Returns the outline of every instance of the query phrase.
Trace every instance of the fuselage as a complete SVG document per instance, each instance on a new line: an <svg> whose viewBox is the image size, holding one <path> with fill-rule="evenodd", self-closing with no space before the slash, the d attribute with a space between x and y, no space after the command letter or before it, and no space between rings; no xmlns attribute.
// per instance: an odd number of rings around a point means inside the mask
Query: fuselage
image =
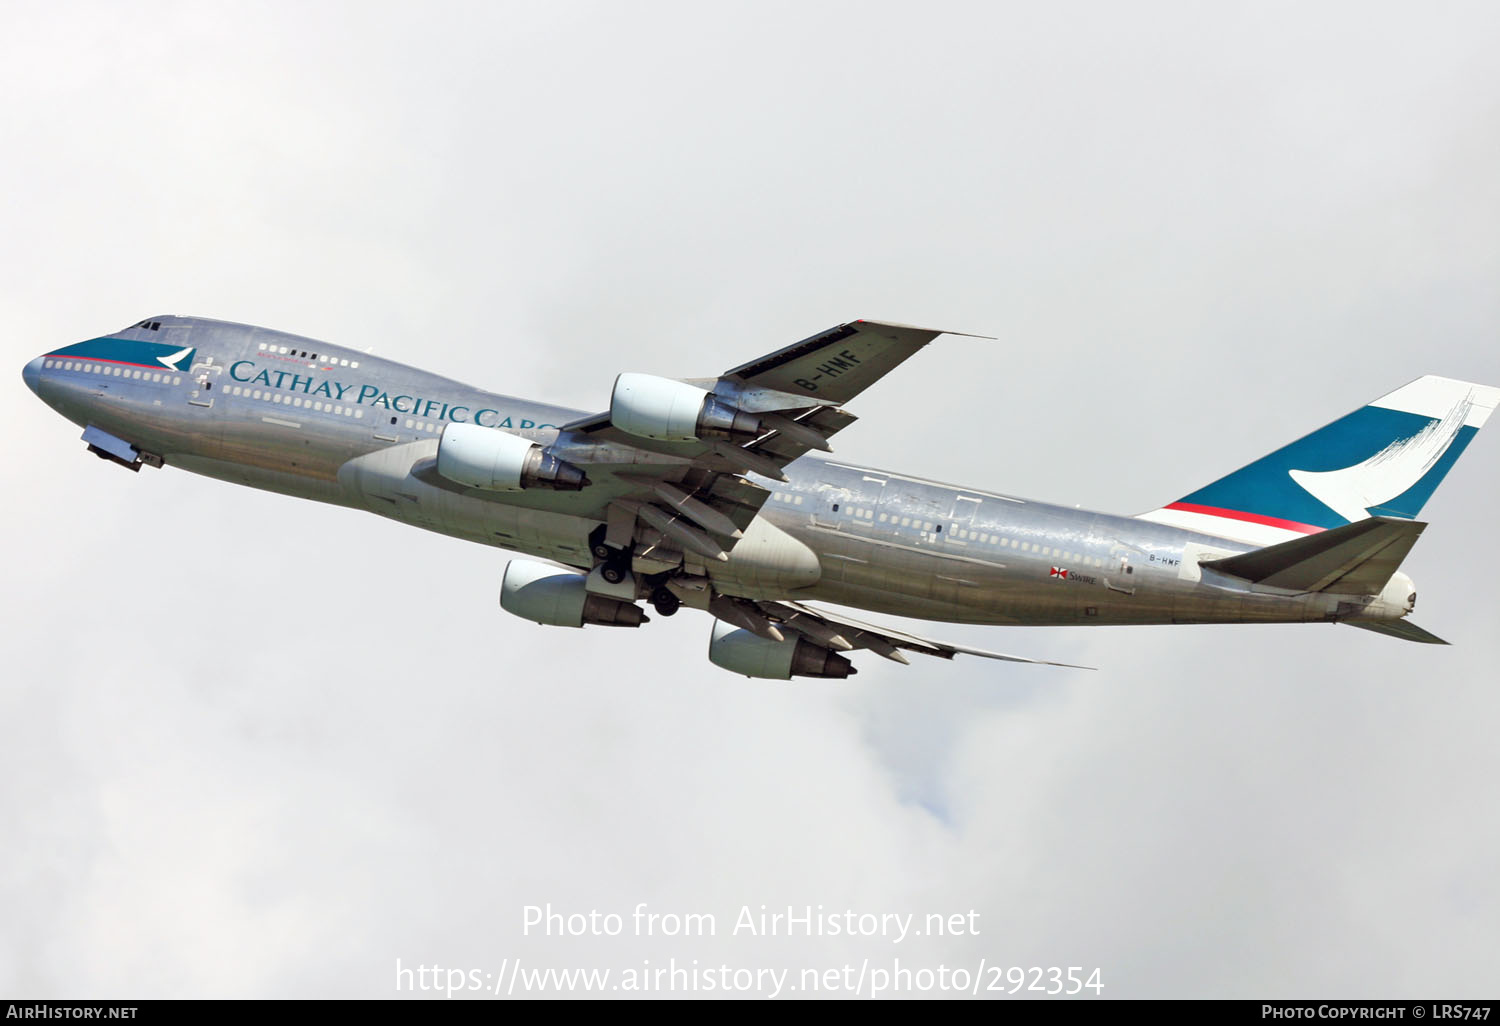
<svg viewBox="0 0 1500 1026"><path fill-rule="evenodd" d="M591 565L589 538L602 522L570 493L528 489L498 500L432 486L412 471L434 457L445 425L473 423L553 445L564 425L588 413L493 393L353 349L266 329L200 318L157 317L111 336L57 349L25 367L26 383L68 420L112 434L174 467L248 486L361 509L429 530L586 569ZM764 530L751 530L725 563L705 562L704 571L723 594L822 601L923 619L969 623L1038 625L1304 621L1400 617L1408 611L1409 580L1399 573L1382 596L1296 595L1205 581L1198 562L1251 550L1251 544L1125 516L1079 510L806 455L786 468L787 482L754 478L772 493L759 512ZM583 492L601 510L617 480L605 475Z"/></svg>

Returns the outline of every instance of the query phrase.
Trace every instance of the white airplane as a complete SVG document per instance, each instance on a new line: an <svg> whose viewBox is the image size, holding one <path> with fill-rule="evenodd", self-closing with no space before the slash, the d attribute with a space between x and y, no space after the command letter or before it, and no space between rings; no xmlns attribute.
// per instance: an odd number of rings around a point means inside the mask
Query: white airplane
<svg viewBox="0 0 1500 1026"><path fill-rule="evenodd" d="M257 327L201 318L161 316L47 353L25 365L24 381L44 402L82 427L89 451L127 468L170 466L250 486L374 512L405 523L539 558L511 560L501 581L501 607L540 624L641 626L644 600L665 617L686 605L714 616L708 657L720 667L755 678L846 677L856 671L846 653L864 649L905 664L907 653L1042 662L937 641L865 622L813 602L961 623L1047 625L1337 621L1414 642L1442 643L1407 619L1417 596L1400 564L1426 525L1413 519L1500 400L1500 388L1425 376L1180 499L1135 517L1088 512L807 455L855 420L842 407L943 332L874 321L846 323L711 378L676 380L629 372L616 377L608 409L594 414L502 396L348 348Z"/></svg>

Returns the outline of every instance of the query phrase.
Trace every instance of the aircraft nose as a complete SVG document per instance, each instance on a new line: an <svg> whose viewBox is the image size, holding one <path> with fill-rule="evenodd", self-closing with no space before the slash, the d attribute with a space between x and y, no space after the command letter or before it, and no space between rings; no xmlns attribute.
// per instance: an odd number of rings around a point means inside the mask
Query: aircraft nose
<svg viewBox="0 0 1500 1026"><path fill-rule="evenodd" d="M22 372L24 381L28 388L34 392L38 392L44 361L44 357L37 357L25 365Z"/></svg>

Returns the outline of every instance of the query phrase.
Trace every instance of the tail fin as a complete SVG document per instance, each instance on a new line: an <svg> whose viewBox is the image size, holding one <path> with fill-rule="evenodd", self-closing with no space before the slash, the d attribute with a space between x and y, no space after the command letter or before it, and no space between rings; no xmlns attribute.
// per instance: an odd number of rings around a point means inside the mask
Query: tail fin
<svg viewBox="0 0 1500 1026"><path fill-rule="evenodd" d="M1140 515L1144 519L1259 545L1273 544L1301 535L1313 534L1374 516L1413 519L1500 401L1500 388L1427 375L1165 507Z"/></svg>

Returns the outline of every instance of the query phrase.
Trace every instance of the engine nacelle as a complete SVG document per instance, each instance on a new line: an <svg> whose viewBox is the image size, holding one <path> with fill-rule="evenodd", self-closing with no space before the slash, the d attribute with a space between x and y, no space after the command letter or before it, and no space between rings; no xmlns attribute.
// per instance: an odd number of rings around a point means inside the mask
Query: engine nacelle
<svg viewBox="0 0 1500 1026"><path fill-rule="evenodd" d="M726 403L711 392L682 382L639 373L624 373L617 376L611 397L610 412L612 425L635 436L664 441L693 441L705 438L754 438L765 430L759 418Z"/></svg>
<svg viewBox="0 0 1500 1026"><path fill-rule="evenodd" d="M556 457L539 445L517 435L472 424L448 423L438 443L437 468L439 474L457 483L486 490L514 491L534 487L578 491L589 483L582 470Z"/></svg>
<svg viewBox="0 0 1500 1026"><path fill-rule="evenodd" d="M858 673L848 659L809 640L799 633L784 627L785 640L778 642L758 636L749 631L715 619L709 649L709 660L721 668L749 677L784 680L797 676L841 679Z"/></svg>
<svg viewBox="0 0 1500 1026"><path fill-rule="evenodd" d="M635 627L649 621L642 609L632 603L589 593L586 589L584 576L574 571L522 559L513 559L506 567L502 580L500 604L503 609L521 618L545 625L581 627L587 624Z"/></svg>

